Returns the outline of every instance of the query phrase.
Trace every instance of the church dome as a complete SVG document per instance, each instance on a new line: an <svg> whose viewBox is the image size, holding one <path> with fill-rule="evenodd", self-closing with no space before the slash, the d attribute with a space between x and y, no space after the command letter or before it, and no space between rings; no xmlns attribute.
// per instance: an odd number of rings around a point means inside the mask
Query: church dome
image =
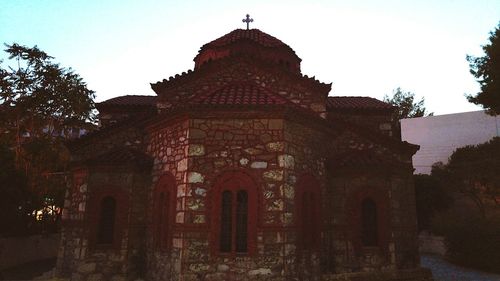
<svg viewBox="0 0 500 281"><path fill-rule="evenodd" d="M198 54L194 59L195 63L195 70L208 62L230 56L247 55L265 60L282 66L286 69L293 72L300 73L300 62L301 60L289 46L278 39L257 29L237 29L202 46Z"/></svg>

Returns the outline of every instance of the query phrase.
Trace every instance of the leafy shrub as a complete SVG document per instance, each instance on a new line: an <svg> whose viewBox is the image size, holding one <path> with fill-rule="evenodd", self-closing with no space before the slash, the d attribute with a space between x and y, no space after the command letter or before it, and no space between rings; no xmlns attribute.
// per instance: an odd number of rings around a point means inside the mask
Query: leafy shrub
<svg viewBox="0 0 500 281"><path fill-rule="evenodd" d="M418 230L430 230L431 219L437 212L447 210L451 205L453 200L448 190L446 190L440 182L440 178L435 175L428 175L421 174L417 175L414 175L416 204L417 214Z"/></svg>
<svg viewBox="0 0 500 281"><path fill-rule="evenodd" d="M441 213L435 216L432 223L433 233L444 236L447 249L447 255L450 261L463 266L470 267L493 272L500 272L500 216L485 218L477 214L472 214L463 209L461 210L454 209L447 212Z"/></svg>

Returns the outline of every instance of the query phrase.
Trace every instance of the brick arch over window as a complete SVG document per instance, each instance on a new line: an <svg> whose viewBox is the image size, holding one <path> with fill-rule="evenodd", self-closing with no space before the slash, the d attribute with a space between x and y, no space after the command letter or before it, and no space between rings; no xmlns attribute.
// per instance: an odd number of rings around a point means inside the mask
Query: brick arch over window
<svg viewBox="0 0 500 281"><path fill-rule="evenodd" d="M212 204L211 209L211 244L212 254L221 255L250 255L254 254L256 249L257 205L257 195L258 187L254 180L247 174L241 171L229 171L217 176L211 191Z"/></svg>
<svg viewBox="0 0 500 281"><path fill-rule="evenodd" d="M119 250L125 227L127 223L129 208L129 202L126 189L115 187L96 188L90 192L89 204L88 205L88 217L89 237L90 247L93 249L112 249Z"/></svg>
<svg viewBox="0 0 500 281"><path fill-rule="evenodd" d="M170 174L165 174L160 177L153 191L152 230L153 241L156 249L167 250L171 248L172 232L175 221L176 201L176 185L174 177Z"/></svg>
<svg viewBox="0 0 500 281"><path fill-rule="evenodd" d="M390 231L390 225L389 202L386 188L365 187L358 190L351 195L348 202L348 212L349 236L352 243L357 254L360 255L364 247L379 247L383 254L388 254L388 246Z"/></svg>
<svg viewBox="0 0 500 281"><path fill-rule="evenodd" d="M309 174L304 174L298 178L295 199L296 224L298 232L298 245L299 249L308 250L314 250L320 247L321 215L321 196L320 185L317 179L313 176Z"/></svg>

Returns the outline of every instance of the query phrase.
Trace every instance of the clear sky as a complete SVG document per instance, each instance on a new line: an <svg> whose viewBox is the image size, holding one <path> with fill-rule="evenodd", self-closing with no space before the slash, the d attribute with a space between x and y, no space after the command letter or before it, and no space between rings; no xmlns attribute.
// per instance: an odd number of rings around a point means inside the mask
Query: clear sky
<svg viewBox="0 0 500 281"><path fill-rule="evenodd" d="M0 43L17 43L29 46L37 45L63 66L72 68L84 78L90 89L95 90L98 101L121 95L133 94L154 95L149 84L194 68L193 59L202 45L237 28L246 28L242 20L247 12L255 21L250 25L278 38L293 48L302 60L302 73L316 78L325 83L333 83L332 96L370 96L380 99L397 87L413 92L419 97L425 97L426 107L437 114L479 110L480 108L467 102L463 94L477 92L479 88L469 71L466 54L482 55L481 45L486 45L489 34L500 22L500 0L469 0L371 1L367 0L331 1L190 1L62 0L0 0Z"/></svg>

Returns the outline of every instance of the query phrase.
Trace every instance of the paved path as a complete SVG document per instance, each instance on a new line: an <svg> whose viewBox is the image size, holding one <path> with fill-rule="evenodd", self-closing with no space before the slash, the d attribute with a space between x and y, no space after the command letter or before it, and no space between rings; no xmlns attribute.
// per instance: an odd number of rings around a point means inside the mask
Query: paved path
<svg viewBox="0 0 500 281"><path fill-rule="evenodd" d="M500 275L482 272L454 265L442 259L441 257L433 255L421 255L421 266L428 268L432 271L435 281L500 281Z"/></svg>

